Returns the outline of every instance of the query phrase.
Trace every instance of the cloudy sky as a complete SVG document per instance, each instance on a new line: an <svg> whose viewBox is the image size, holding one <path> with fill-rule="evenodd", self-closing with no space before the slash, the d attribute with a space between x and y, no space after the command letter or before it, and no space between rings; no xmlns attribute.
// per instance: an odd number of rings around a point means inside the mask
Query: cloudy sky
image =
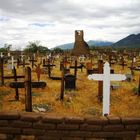
<svg viewBox="0 0 140 140"><path fill-rule="evenodd" d="M25 47L29 41L41 40L41 44L51 48L64 43L74 42L74 30L84 30L84 38L86 41L91 40L100 40L117 41L124 37L128 36L130 34L135 34L140 33L140 0L0 0L0 45L2 48L4 43L12 44L14 48L18 48L20 49Z"/></svg>

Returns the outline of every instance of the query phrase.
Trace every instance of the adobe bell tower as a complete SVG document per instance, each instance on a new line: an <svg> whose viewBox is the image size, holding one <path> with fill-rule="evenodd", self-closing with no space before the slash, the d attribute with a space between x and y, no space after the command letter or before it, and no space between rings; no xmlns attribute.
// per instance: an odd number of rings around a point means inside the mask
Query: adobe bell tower
<svg viewBox="0 0 140 140"><path fill-rule="evenodd" d="M72 55L76 56L85 55L89 55L90 52L88 44L84 41L84 34L83 30L76 30L75 33L75 40L74 47L72 51Z"/></svg>

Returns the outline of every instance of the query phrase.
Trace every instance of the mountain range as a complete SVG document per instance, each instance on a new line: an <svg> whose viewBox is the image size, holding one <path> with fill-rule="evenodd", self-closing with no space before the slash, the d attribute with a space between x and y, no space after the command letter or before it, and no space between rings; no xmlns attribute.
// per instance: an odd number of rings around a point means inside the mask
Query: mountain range
<svg viewBox="0 0 140 140"><path fill-rule="evenodd" d="M140 47L140 33L138 34L132 34L120 40L112 45L114 47L137 47L135 48Z"/></svg>
<svg viewBox="0 0 140 140"><path fill-rule="evenodd" d="M110 46L114 43L112 42L106 41L94 40L90 40L86 43L90 46L95 46L99 47L104 46ZM66 43L68 44L64 44L54 47L56 48L60 48L65 50L68 49L72 49L74 47L74 43Z"/></svg>
<svg viewBox="0 0 140 140"><path fill-rule="evenodd" d="M111 46L117 48L126 47L130 48L131 47L140 48L140 33L138 34L132 34L114 43L114 42L105 41L97 40L90 40L87 42L90 47L92 46L99 47ZM68 49L72 49L74 47L74 43L66 43L68 44L64 44L54 47L56 48L60 48L65 50Z"/></svg>

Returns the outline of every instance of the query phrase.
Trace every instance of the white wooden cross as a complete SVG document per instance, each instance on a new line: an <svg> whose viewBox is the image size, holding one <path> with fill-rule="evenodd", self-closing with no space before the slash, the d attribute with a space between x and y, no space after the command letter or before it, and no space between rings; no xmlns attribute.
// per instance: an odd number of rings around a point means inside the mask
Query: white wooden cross
<svg viewBox="0 0 140 140"><path fill-rule="evenodd" d="M3 57L4 56L2 52L1 53L0 55L2 59Z"/></svg>
<svg viewBox="0 0 140 140"><path fill-rule="evenodd" d="M13 70L14 66L14 63L18 61L16 60L14 60L14 56L11 56L11 60L7 62L10 63L11 63L11 67Z"/></svg>
<svg viewBox="0 0 140 140"><path fill-rule="evenodd" d="M122 74L110 74L110 67L108 62L107 61L104 65L104 70L103 74L93 74L88 76L88 79L91 80L96 80L101 81L102 79L103 83L103 116L106 115L107 115L111 112L109 112L110 100L110 81L121 81L126 79L126 76Z"/></svg>

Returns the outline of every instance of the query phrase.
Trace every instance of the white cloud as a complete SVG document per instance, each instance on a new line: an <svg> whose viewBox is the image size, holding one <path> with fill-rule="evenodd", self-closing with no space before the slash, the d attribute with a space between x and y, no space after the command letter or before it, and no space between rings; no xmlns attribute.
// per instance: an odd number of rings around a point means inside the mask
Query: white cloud
<svg viewBox="0 0 140 140"><path fill-rule="evenodd" d="M8 43L12 43L16 47L22 48L26 46L29 41L40 40L42 44L50 48L64 43L73 42L74 40L74 31L80 29L84 30L84 37L86 41L90 40L99 39L111 41L117 41L123 37L133 33L139 33L140 31L139 25L140 25L140 0L105 0L107 1L99 0L85 0L87 1L79 0L46 0L48 1L40 0L16 0L12 1L8 0L0 0L0 28L1 32L0 37L0 44Z"/></svg>

